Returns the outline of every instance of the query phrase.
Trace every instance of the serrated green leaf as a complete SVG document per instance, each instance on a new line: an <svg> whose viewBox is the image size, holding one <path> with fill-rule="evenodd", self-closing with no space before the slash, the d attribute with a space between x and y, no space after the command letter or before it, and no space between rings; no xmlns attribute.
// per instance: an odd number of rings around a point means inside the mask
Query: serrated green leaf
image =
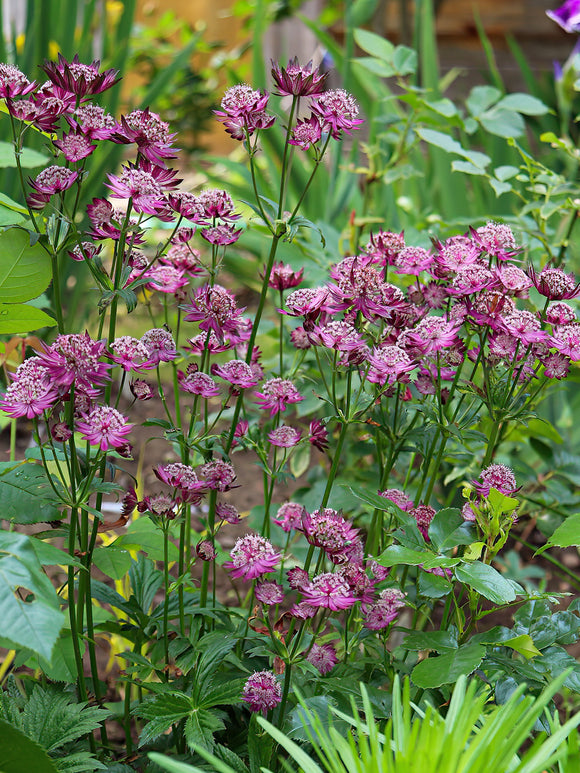
<svg viewBox="0 0 580 773"><path fill-rule="evenodd" d="M242 690L245 683L245 679L234 679L225 683L216 685L210 688L205 692L201 694L201 700L198 707L207 709L215 706L226 705L233 705L239 703L241 699Z"/></svg>
<svg viewBox="0 0 580 773"><path fill-rule="evenodd" d="M213 712L203 709L194 709L186 720L184 731L185 738L190 748L201 747L211 750L214 746L213 734L226 728L222 719Z"/></svg>
<svg viewBox="0 0 580 773"><path fill-rule="evenodd" d="M553 533L548 540L547 546L568 547L580 545L580 514L576 514L567 517L564 521Z"/></svg>
<svg viewBox="0 0 580 773"><path fill-rule="evenodd" d="M412 681L419 687L426 689L436 688L446 684L454 684L460 675L470 675L481 663L486 653L486 646L478 644L468 644L457 649L436 657L429 657L417 664L411 674Z"/></svg>
<svg viewBox="0 0 580 773"><path fill-rule="evenodd" d="M32 247L29 232L19 228L9 228L0 235L0 295L3 303L22 303L33 299L40 295L49 285L51 277L51 265L49 257L38 240Z"/></svg>
<svg viewBox="0 0 580 773"><path fill-rule="evenodd" d="M173 725L189 715L192 709L191 699L183 693L175 691L174 692L157 695L137 706L133 713L138 717L149 720L147 724L142 730L139 740L139 746L143 746L163 734Z"/></svg>

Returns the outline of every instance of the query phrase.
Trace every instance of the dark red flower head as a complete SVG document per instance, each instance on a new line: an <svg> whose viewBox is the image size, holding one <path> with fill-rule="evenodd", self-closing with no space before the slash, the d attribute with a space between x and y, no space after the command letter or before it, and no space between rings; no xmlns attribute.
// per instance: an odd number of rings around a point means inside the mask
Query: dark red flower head
<svg viewBox="0 0 580 773"><path fill-rule="evenodd" d="M285 68L272 61L272 76L278 88L277 94L283 96L283 95L306 96L318 94L323 92L328 73L321 73L317 68L313 69L313 64L311 60L306 66L300 66L297 57L293 57Z"/></svg>
<svg viewBox="0 0 580 773"><path fill-rule="evenodd" d="M96 60L89 65L80 63L78 54L69 62L59 53L58 62L46 61L42 68L51 82L61 88L82 98L101 93L115 85L120 79L117 70L111 69L99 73L100 61Z"/></svg>

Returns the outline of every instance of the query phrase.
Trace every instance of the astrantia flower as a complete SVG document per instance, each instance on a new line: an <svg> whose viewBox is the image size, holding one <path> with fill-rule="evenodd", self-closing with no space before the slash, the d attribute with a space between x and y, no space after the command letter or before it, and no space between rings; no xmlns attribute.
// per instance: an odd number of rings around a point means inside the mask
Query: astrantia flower
<svg viewBox="0 0 580 773"><path fill-rule="evenodd" d="M110 69L100 73L99 69L100 63L97 59L89 65L81 63L77 53L69 63L59 52L57 62L45 62L42 68L52 83L59 87L80 97L99 94L115 85L120 79L117 70Z"/></svg>
<svg viewBox="0 0 580 773"><path fill-rule="evenodd" d="M176 135L169 132L169 126L167 122L161 120L157 114L147 108L143 110L136 110L122 117L112 138L116 142L128 144L133 143L137 145L139 153L153 163L164 165L164 159L176 157L176 153L172 146L172 141Z"/></svg>
<svg viewBox="0 0 580 773"><path fill-rule="evenodd" d="M387 627L397 616L400 609L405 606L404 598L405 594L398 589L394 588L388 588L381 592L376 602L365 609L364 616L364 626L371 630L381 630Z"/></svg>
<svg viewBox="0 0 580 773"><path fill-rule="evenodd" d="M235 243L240 237L243 231L242 229L236 228L232 225L226 224L218 224L218 225L202 228L199 232L202 238L209 243L219 246L225 246Z"/></svg>
<svg viewBox="0 0 580 773"><path fill-rule="evenodd" d="M182 371L178 371L178 386L183 391L198 395L206 399L216 396L221 392L216 382L208 375L199 371L183 373Z"/></svg>
<svg viewBox="0 0 580 773"><path fill-rule="evenodd" d="M314 643L306 656L306 660L317 668L318 671L323 675L330 672L338 662L338 658L333 643L328 643L321 645Z"/></svg>
<svg viewBox="0 0 580 773"><path fill-rule="evenodd" d="M519 267L511 263L506 263L497 268L495 274L497 280L506 291L520 297L528 297L527 289L532 286L532 282L529 276Z"/></svg>
<svg viewBox="0 0 580 773"><path fill-rule="evenodd" d="M531 280L540 294L552 300L565 300L573 298L580 294L580 283L576 283L574 274L565 272L559 268L546 267L538 275L535 271L533 267L529 267L529 272Z"/></svg>
<svg viewBox="0 0 580 773"><path fill-rule="evenodd" d="M217 552L214 546L209 540L201 540L196 546L195 550L197 555L201 560L206 561L214 561L217 555Z"/></svg>
<svg viewBox="0 0 580 773"><path fill-rule="evenodd" d="M197 196L197 200L203 212L204 218L211 220L221 219L227 221L235 221L239 219L241 215L234 211L234 203L231 196L227 191L219 189L205 189Z"/></svg>
<svg viewBox="0 0 580 773"><path fill-rule="evenodd" d="M260 671L251 675L246 682L243 689L242 700L247 703L250 711L255 712L267 711L274 708L281 702L282 696L282 688L274 673L270 671Z"/></svg>
<svg viewBox="0 0 580 773"><path fill-rule="evenodd" d="M184 275L183 270L170 265L159 264L152 267L141 276L150 280L147 284L148 289L170 294L175 294L188 283L188 279Z"/></svg>
<svg viewBox="0 0 580 773"><path fill-rule="evenodd" d="M203 465L197 470L208 488L224 492L229 490L232 486L236 478L236 474L232 465L221 460L214 460Z"/></svg>
<svg viewBox="0 0 580 773"><path fill-rule="evenodd" d="M77 130L64 135L61 140L54 141L54 145L60 149L67 160L72 163L77 162L87 157L93 153L96 147L85 134Z"/></svg>
<svg viewBox="0 0 580 773"><path fill-rule="evenodd" d="M568 304L561 302L556 302L549 305L546 311L546 321L552 325L563 325L576 320L576 314L573 308Z"/></svg>
<svg viewBox="0 0 580 773"><path fill-rule="evenodd" d="M21 72L19 68L14 65L2 63L0 66L0 98L9 99L16 96L21 96L30 93L37 85L33 82L31 83L27 77Z"/></svg>
<svg viewBox="0 0 580 773"><path fill-rule="evenodd" d="M426 249L420 247L406 246L396 255L395 264L397 268L397 273L419 276L418 275L422 272L429 269L434 260L433 255Z"/></svg>
<svg viewBox="0 0 580 773"><path fill-rule="evenodd" d="M250 366L244 360L231 360L222 365L214 364L211 369L212 374L216 375L230 383L234 387L241 389L245 389L254 386L258 383L258 379L254 375Z"/></svg>
<svg viewBox="0 0 580 773"><path fill-rule="evenodd" d="M172 245L169 249L166 255L159 257L161 263L172 266L191 276L199 275L203 270L200 264L200 251L191 247L186 243L178 243Z"/></svg>
<svg viewBox="0 0 580 773"><path fill-rule="evenodd" d="M78 262L86 260L90 260L100 253L102 249L102 245L96 245L92 242L84 241L72 249L73 250L68 251L68 255L74 260Z"/></svg>
<svg viewBox="0 0 580 773"><path fill-rule="evenodd" d="M457 335L458 327L457 323L447 320L443 317L428 316L421 320L415 328L407 333L407 339L411 345L424 355L435 353L453 346L457 341Z"/></svg>
<svg viewBox="0 0 580 773"><path fill-rule="evenodd" d="M473 239L485 253L502 261L515 256L519 250L516 240L511 228L507 225L490 221L475 231L471 230Z"/></svg>
<svg viewBox="0 0 580 773"><path fill-rule="evenodd" d="M505 495L510 496L518 490L515 476L512 469L502 464L492 464L483 470L480 475L478 480L472 481L472 484L481 496L486 497L489 495L491 487Z"/></svg>
<svg viewBox="0 0 580 773"><path fill-rule="evenodd" d="M178 353L176 347L175 342L171 333L163 328L151 329L142 336L141 341L147 349L149 354L149 358L155 365L162 361L167 362L176 359Z"/></svg>
<svg viewBox="0 0 580 773"><path fill-rule="evenodd" d="M368 356L370 367L366 378L372 383L377 383L382 386L389 380L399 379L407 373L411 371L416 367L415 363L403 349L396 345L387 345L380 348L375 348L372 355Z"/></svg>
<svg viewBox="0 0 580 773"><path fill-rule="evenodd" d="M150 368L155 366L149 360L149 350L141 340L129 336L121 336L112 342L111 347L113 354L110 355L111 359L122 367L126 372L137 371Z"/></svg>
<svg viewBox="0 0 580 773"><path fill-rule="evenodd" d="M0 403L0 409L14 418L25 417L29 419L43 415L44 411L52 407L57 400L59 396L52 379L49 370L44 367L37 356L26 360L18 368Z"/></svg>
<svg viewBox="0 0 580 773"><path fill-rule="evenodd" d="M139 512L148 512L155 516L168 520L172 520L177 516L176 508L179 503L170 496L164 493L158 493L158 494L147 496L137 505Z"/></svg>
<svg viewBox="0 0 580 773"><path fill-rule="evenodd" d="M160 216L167 210L168 203L164 195L179 184L180 180L175 179L176 172L151 163L146 160L142 160L137 164L129 163L123 167L119 175L107 174L109 181L106 186L111 190L111 197L127 200L131 199L132 206L136 212Z"/></svg>
<svg viewBox="0 0 580 773"><path fill-rule="evenodd" d="M507 332L516 338L524 344L543 342L549 341L550 337L546 331L542 330L540 321L536 315L532 312L527 310L518 309L503 317L501 324Z"/></svg>
<svg viewBox="0 0 580 773"><path fill-rule="evenodd" d="M325 426L321 420L315 419L309 423L309 438L308 436L309 443L322 452L325 452L329 445L328 438L328 432Z"/></svg>
<svg viewBox="0 0 580 773"><path fill-rule="evenodd" d="M293 589L302 591L310 582L308 572L300 567L295 567L287 571L288 582L290 587Z"/></svg>
<svg viewBox="0 0 580 773"><path fill-rule="evenodd" d="M110 138L114 131L116 124L115 119L100 106L92 103L88 103L79 106L73 116L66 116L68 123L75 127L88 138L101 140Z"/></svg>
<svg viewBox="0 0 580 773"><path fill-rule="evenodd" d="M227 90L221 102L222 111L214 111L218 121L223 123L228 133L236 140L244 140L246 135L252 135L256 130L268 128L276 121L275 117L265 112L269 98L269 94L260 92L245 84L239 84Z"/></svg>
<svg viewBox="0 0 580 773"><path fill-rule="evenodd" d="M314 577L313 579L302 591L303 602L311 606L316 607L328 608L333 611L337 611L350 608L356 603L356 598L345 579L339 573L324 573Z"/></svg>
<svg viewBox="0 0 580 773"><path fill-rule="evenodd" d="M338 512L331 508L325 508L321 510L316 510L311 514L305 512L302 519L302 527L307 540L311 544L324 550L330 558L341 556L358 535L358 530Z"/></svg>
<svg viewBox="0 0 580 773"><path fill-rule="evenodd" d="M349 134L363 124L364 120L358 118L359 109L354 97L343 89L325 91L313 99L311 105L312 111L320 117L325 131L329 131L334 139L340 140L343 131Z"/></svg>
<svg viewBox="0 0 580 773"><path fill-rule="evenodd" d="M418 527L425 540L429 540L428 533L428 529L436 513L435 509L429 505L422 504L410 509L409 512L415 519Z"/></svg>
<svg viewBox="0 0 580 773"><path fill-rule="evenodd" d="M302 519L306 511L305 507L299 503L291 502L287 502L278 509L274 522L282 528L285 533L295 529L302 530Z"/></svg>
<svg viewBox="0 0 580 773"><path fill-rule="evenodd" d="M103 452L113 448L120 448L126 444L126 437L132 430L132 424L127 423L126 418L117 410L109 406L97 406L83 419L77 422L76 428L91 445L98 445Z"/></svg>
<svg viewBox="0 0 580 773"><path fill-rule="evenodd" d="M402 511L409 512L414 507L413 502L404 492L397 489L388 489L383 491L379 491L379 495L389 500L399 507Z"/></svg>
<svg viewBox="0 0 580 773"><path fill-rule="evenodd" d="M580 322L575 321L557 328L554 332L557 340L557 347L560 353L568 356L572 360L576 361L580 360Z"/></svg>
<svg viewBox="0 0 580 773"><path fill-rule="evenodd" d="M288 311L282 312L292 316L306 316L311 319L316 319L328 298L328 292L326 288L303 288L292 292L287 296L285 304Z"/></svg>
<svg viewBox="0 0 580 773"><path fill-rule="evenodd" d="M290 380L278 378L274 378L266 381L263 385L260 392L255 393L257 403L261 409L269 411L271 416L286 410L287 404L296 404L304 399Z"/></svg>
<svg viewBox="0 0 580 773"><path fill-rule="evenodd" d="M562 353L550 353L542 359L542 363L544 366L544 375L548 378L554 378L560 380L564 378L568 375L570 367L570 359Z"/></svg>
<svg viewBox="0 0 580 773"><path fill-rule="evenodd" d="M373 257L379 258L387 265L393 265L398 255L405 246L405 242L403 233L395 233L381 230L375 234L371 233L370 240L366 247L366 253Z"/></svg>
<svg viewBox="0 0 580 773"><path fill-rule="evenodd" d="M302 280L304 269L295 272L291 266L280 261L274 264L268 282L269 287L282 291L296 286L300 284Z"/></svg>
<svg viewBox="0 0 580 773"><path fill-rule="evenodd" d="M251 534L238 538L230 554L232 561L225 563L224 567L231 570L231 576L237 579L251 580L273 571L281 559L281 555L277 552L269 541L258 535Z"/></svg>
<svg viewBox="0 0 580 773"><path fill-rule="evenodd" d="M317 68L313 68L312 60L303 66L299 66L298 57L293 57L285 68L272 61L272 68L271 73L278 89L277 94L282 96L286 95L301 96L306 96L323 93L328 73L321 73Z"/></svg>
<svg viewBox="0 0 580 773"><path fill-rule="evenodd" d="M138 400L143 401L147 401L153 397L153 390L149 383L141 379L136 379L130 383L130 390L134 397Z"/></svg>
<svg viewBox="0 0 580 773"><path fill-rule="evenodd" d="M38 355L44 366L49 372L54 384L68 389L73 383L84 388L89 388L102 385L107 378L107 374L111 366L99 360L105 353L105 341L92 341L88 333L83 334L64 334L58 335L54 343L49 347L45 347Z"/></svg>
<svg viewBox="0 0 580 773"><path fill-rule="evenodd" d="M217 337L222 340L227 335L240 333L241 317L244 309L238 307L234 295L220 285L211 285L206 285L197 289L194 293L191 304L185 307L185 320L199 322L200 329L204 331L213 331Z"/></svg>
<svg viewBox="0 0 580 773"><path fill-rule="evenodd" d="M320 119L315 115L311 115L310 119L299 120L292 131L291 136L288 142L306 151L311 147L319 142L322 136L322 125Z"/></svg>
<svg viewBox="0 0 580 773"><path fill-rule="evenodd" d="M580 3L576 0L566 0L560 7L553 11L549 10L546 11L547 16L554 21L568 33L580 32Z"/></svg>
<svg viewBox="0 0 580 773"><path fill-rule="evenodd" d="M29 179L30 185L35 191L26 199L32 208L41 209L49 201L51 196L69 189L75 183L78 178L78 173L64 167L56 165L52 165L41 171L37 177L33 180Z"/></svg>
<svg viewBox="0 0 580 773"><path fill-rule="evenodd" d="M221 520L233 525L238 523L242 520L239 513L235 506L221 502L216 505L216 516Z"/></svg>
<svg viewBox="0 0 580 773"><path fill-rule="evenodd" d="M197 475L192 467L183 463L177 462L164 465L158 465L153 468L153 472L159 480L172 487L180 489L185 491L190 490L198 490L202 487Z"/></svg>
<svg viewBox="0 0 580 773"><path fill-rule="evenodd" d="M254 593L257 601L268 606L276 605L282 602L284 598L284 593L282 585L273 581L261 581L256 584Z"/></svg>
<svg viewBox="0 0 580 773"><path fill-rule="evenodd" d="M267 438L272 445L285 448L291 448L298 444L302 434L300 430L283 424L268 433Z"/></svg>

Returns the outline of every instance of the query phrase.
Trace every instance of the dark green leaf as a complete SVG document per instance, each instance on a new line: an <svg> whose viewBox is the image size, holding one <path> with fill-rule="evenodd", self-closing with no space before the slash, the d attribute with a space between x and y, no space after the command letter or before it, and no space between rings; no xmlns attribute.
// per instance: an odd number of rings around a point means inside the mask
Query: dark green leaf
<svg viewBox="0 0 580 773"><path fill-rule="evenodd" d="M516 597L516 593L512 584L501 575L497 570L490 566L479 561L467 563L463 563L459 566L455 568L456 579L468 585L485 597L497 604L505 604L514 601Z"/></svg>
<svg viewBox="0 0 580 773"><path fill-rule="evenodd" d="M24 773L24 771L34 771L34 773L58 773L58 770L43 748L20 731L4 720L0 719L0 735L1 739L0 748L0 770L4 773Z"/></svg>
<svg viewBox="0 0 580 773"><path fill-rule="evenodd" d="M425 632L413 631L405 636L401 646L409 650L433 650L439 652L444 652L458 648L456 632L450 631L437 631Z"/></svg>
<svg viewBox="0 0 580 773"><path fill-rule="evenodd" d="M479 666L486 654L486 647L478 644L468 644L442 655L427 658L416 665L411 674L412 681L419 687L426 689L439 687L445 684L454 684L460 675L469 675Z"/></svg>
<svg viewBox="0 0 580 773"><path fill-rule="evenodd" d="M22 524L28 524L58 520L61 516L59 511L54 502L54 495L44 469L41 465L33 463L24 463L10 469L3 473L0 468L0 510L3 518Z"/></svg>
<svg viewBox="0 0 580 773"><path fill-rule="evenodd" d="M564 521L554 532L548 540L547 546L567 547L580 545L580 514L576 514L567 517Z"/></svg>
<svg viewBox="0 0 580 773"><path fill-rule="evenodd" d="M200 746L209 750L213 749L214 745L213 734L226 728L222 718L215 713L204 709L194 709L187 719L185 725L184 732L187 743L192 749L196 746Z"/></svg>

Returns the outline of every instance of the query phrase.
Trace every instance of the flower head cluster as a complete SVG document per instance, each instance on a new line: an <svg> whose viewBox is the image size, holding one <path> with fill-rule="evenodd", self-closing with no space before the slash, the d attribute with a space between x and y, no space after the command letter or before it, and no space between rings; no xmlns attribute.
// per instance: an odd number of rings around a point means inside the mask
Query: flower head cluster
<svg viewBox="0 0 580 773"><path fill-rule="evenodd" d="M266 711L274 708L282 701L282 688L274 673L270 671L254 672L247 680L243 689L242 700L248 704L249 709L253 712L257 712Z"/></svg>
<svg viewBox="0 0 580 773"><path fill-rule="evenodd" d="M251 580L273 571L281 559L280 553L276 552L271 543L260 535L249 534L237 540L230 554L232 560L224 564L225 568L231 569L230 575L237 579Z"/></svg>
<svg viewBox="0 0 580 773"><path fill-rule="evenodd" d="M221 111L215 111L216 117L225 127L228 134L237 140L244 140L258 130L270 128L276 120L274 116L266 112L269 98L269 94L254 90L250 85L240 84L227 90L221 102Z"/></svg>

